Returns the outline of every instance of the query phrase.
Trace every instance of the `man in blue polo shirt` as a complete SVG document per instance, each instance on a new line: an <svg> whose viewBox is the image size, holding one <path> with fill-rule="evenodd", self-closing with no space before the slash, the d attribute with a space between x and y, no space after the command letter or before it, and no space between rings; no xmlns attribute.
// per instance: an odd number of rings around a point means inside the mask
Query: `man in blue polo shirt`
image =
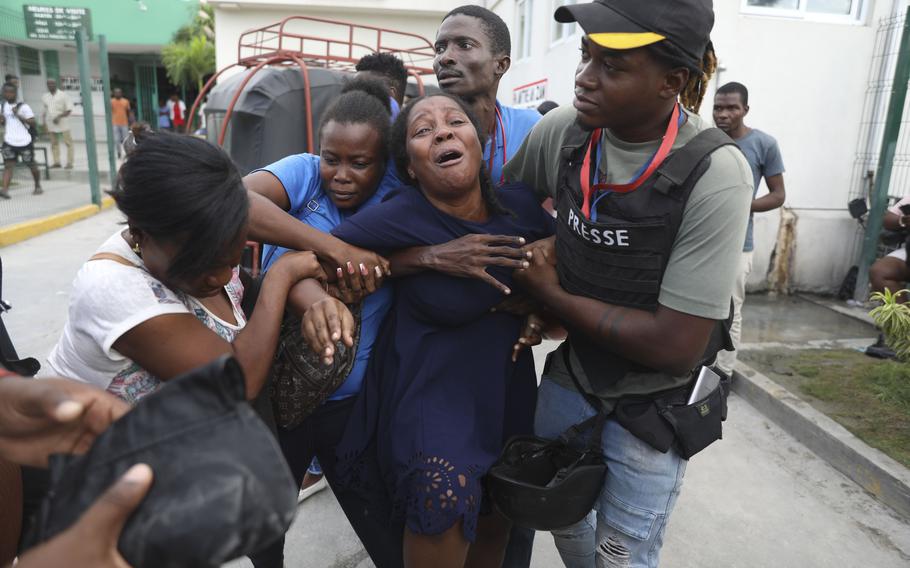
<svg viewBox="0 0 910 568"><path fill-rule="evenodd" d="M503 182L502 171L504 165L518 149L541 115L532 109L518 109L502 105L497 99L499 82L510 67L511 42L508 27L500 17L487 9L472 4L455 8L445 16L437 33L435 44L436 54L434 68L440 88L446 93L459 96L470 104L473 112L480 121L488 138L484 155L494 186Z"/></svg>

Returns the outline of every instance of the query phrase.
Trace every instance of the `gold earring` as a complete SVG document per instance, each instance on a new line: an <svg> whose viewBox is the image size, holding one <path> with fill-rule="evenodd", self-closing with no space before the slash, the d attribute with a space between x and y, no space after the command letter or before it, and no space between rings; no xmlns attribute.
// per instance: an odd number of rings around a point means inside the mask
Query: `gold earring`
<svg viewBox="0 0 910 568"><path fill-rule="evenodd" d="M137 256L141 256L141 250L140 246L138 242L137 242L133 244L132 250Z"/></svg>

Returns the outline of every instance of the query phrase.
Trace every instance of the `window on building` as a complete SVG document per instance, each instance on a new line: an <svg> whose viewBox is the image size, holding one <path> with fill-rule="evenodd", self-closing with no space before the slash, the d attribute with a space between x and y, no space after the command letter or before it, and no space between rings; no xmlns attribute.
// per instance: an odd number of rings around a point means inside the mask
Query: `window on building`
<svg viewBox="0 0 910 568"><path fill-rule="evenodd" d="M750 14L788 17L811 20L857 22L862 18L864 0L743 0L742 12Z"/></svg>
<svg viewBox="0 0 910 568"><path fill-rule="evenodd" d="M22 46L17 47L21 75L41 75L41 68L40 53L38 50Z"/></svg>
<svg viewBox="0 0 910 568"><path fill-rule="evenodd" d="M577 23L560 23L553 20L551 27L551 43L556 43L571 37L574 36L578 29ZM579 0L553 0L553 13L559 7L567 5L577 4Z"/></svg>
<svg viewBox="0 0 910 568"><path fill-rule="evenodd" d="M46 78L51 79L59 80L59 56L57 51L53 50L47 50L43 52Z"/></svg>
<svg viewBox="0 0 910 568"><path fill-rule="evenodd" d="M517 23L516 28L518 32L517 36L518 40L518 60L531 56L531 39L533 0L517 0L516 5Z"/></svg>

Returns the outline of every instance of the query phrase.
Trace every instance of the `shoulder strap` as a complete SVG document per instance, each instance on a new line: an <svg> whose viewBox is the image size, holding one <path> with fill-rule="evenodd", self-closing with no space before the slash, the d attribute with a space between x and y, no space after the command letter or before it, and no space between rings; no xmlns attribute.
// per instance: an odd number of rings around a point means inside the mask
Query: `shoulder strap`
<svg viewBox="0 0 910 568"><path fill-rule="evenodd" d="M593 427L592 435L589 439L589 448L598 452L602 451L601 446L603 428L608 414L605 409L603 403L597 398L584 390L572 367L570 357L571 344L567 339L562 347L564 364L578 392L598 414L578 424L574 425L560 436L560 440L565 442L574 438L589 427Z"/></svg>
<svg viewBox="0 0 910 568"><path fill-rule="evenodd" d="M566 131L560 148L561 152L560 156L564 162L569 159L581 148L585 146L593 132L580 127L577 123L573 123Z"/></svg>
<svg viewBox="0 0 910 568"><path fill-rule="evenodd" d="M311 214L319 210L319 204L315 199L311 199L310 201L294 210L288 212L289 215L302 222ZM269 244L270 249L264 260L262 262L262 266L267 266L278 249L278 246L273 244Z"/></svg>
<svg viewBox="0 0 910 568"><path fill-rule="evenodd" d="M92 256L89 261L105 260L109 260L123 265L136 268L137 266L133 263L129 261L121 256L113 253L109 253L101 252L103 253L98 253Z"/></svg>
<svg viewBox="0 0 910 568"><path fill-rule="evenodd" d="M704 159L721 147L736 144L726 133L717 128L710 128L702 131L693 139L672 154L670 159L661 166L655 174L656 178L654 188L665 194L669 193L673 188L681 187Z"/></svg>

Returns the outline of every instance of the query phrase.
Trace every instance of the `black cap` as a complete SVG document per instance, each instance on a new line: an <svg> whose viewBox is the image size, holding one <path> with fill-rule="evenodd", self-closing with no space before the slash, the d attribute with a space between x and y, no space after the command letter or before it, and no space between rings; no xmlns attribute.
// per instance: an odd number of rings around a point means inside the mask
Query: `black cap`
<svg viewBox="0 0 910 568"><path fill-rule="evenodd" d="M563 6L557 9L554 16L557 21L562 23L577 22L592 41L606 48L618 50L632 49L667 40L695 62L700 62L710 40L710 33L714 25L713 0L596 0L590 3Z"/></svg>

